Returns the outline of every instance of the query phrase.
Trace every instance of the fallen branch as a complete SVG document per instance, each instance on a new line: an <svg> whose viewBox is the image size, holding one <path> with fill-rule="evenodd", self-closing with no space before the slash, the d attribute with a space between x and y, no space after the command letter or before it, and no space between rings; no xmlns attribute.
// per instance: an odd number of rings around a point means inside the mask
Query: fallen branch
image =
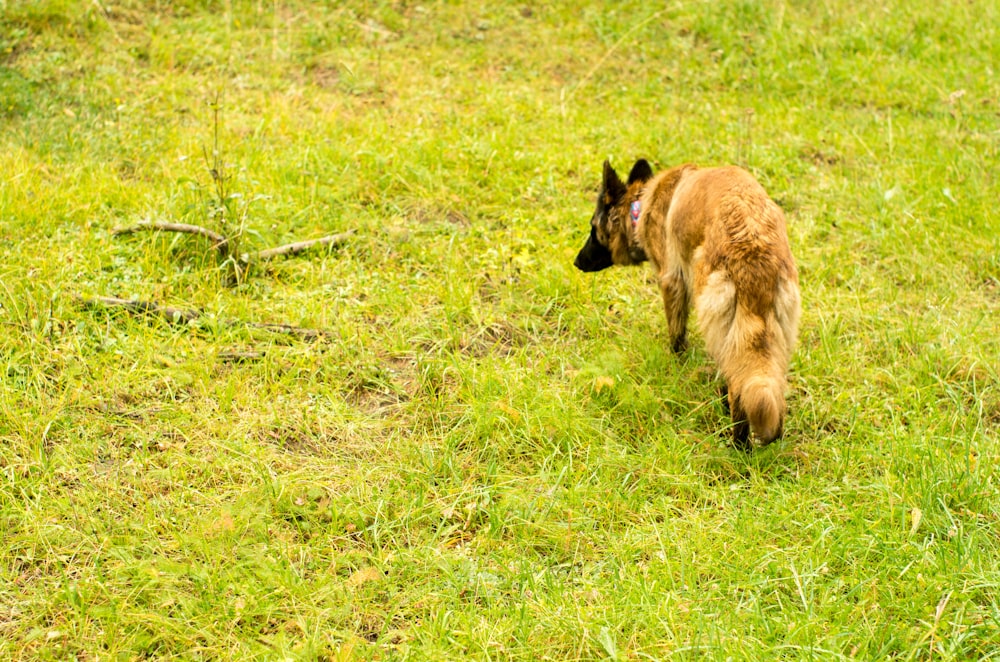
<svg viewBox="0 0 1000 662"><path fill-rule="evenodd" d="M277 333L282 333L296 336L308 339L318 339L326 336L327 332L322 330L312 329L277 323L261 323L243 322L249 327Z"/></svg>
<svg viewBox="0 0 1000 662"><path fill-rule="evenodd" d="M210 240L223 258L229 257L228 245L230 240L219 233L204 227L189 224L153 221L142 221L130 226L120 226L113 229L111 233L115 236L131 234L146 231L157 231L186 233L202 236ZM341 243L354 234L354 230L349 230L342 233L309 240L300 241L264 250L254 253L245 253L240 256L239 262L246 265L256 261L265 261L281 256L295 255L315 247L324 246L335 246Z"/></svg>
<svg viewBox="0 0 1000 662"><path fill-rule="evenodd" d="M341 243L349 237L354 234L354 230L349 230L339 234L326 236L321 238L296 242L281 246L260 251L252 255L252 259L264 261L280 256L295 255L317 246L335 246Z"/></svg>
<svg viewBox="0 0 1000 662"><path fill-rule="evenodd" d="M88 297L77 296L76 299L86 308L103 307L120 307L136 314L144 314L163 317L167 321L173 323L189 323L201 317L202 312L192 309L182 309L165 306L150 302L123 299L115 297L104 297L100 296Z"/></svg>
<svg viewBox="0 0 1000 662"><path fill-rule="evenodd" d="M264 358L265 353L256 351L236 351L234 350L221 352L217 354L217 358L224 363L235 363L240 364L253 362Z"/></svg>
<svg viewBox="0 0 1000 662"><path fill-rule="evenodd" d="M131 234L143 231L162 231L194 234L202 236L212 241L214 247L224 256L228 256L227 246L230 241L224 235L204 227L189 224L166 222L142 221L130 226L120 226L113 229L111 233L115 236Z"/></svg>
<svg viewBox="0 0 1000 662"><path fill-rule="evenodd" d="M131 313L158 316L171 323L177 324L182 323L187 324L196 320L203 316L203 312L196 309L183 309L166 306L151 302L99 296L87 297L77 295L73 298L86 308L121 308ZM306 339L313 340L325 337L328 332L318 329L313 329L278 323L262 323L248 322L241 320L223 320L222 324L229 327L240 326L245 326L274 333L280 333L297 336Z"/></svg>

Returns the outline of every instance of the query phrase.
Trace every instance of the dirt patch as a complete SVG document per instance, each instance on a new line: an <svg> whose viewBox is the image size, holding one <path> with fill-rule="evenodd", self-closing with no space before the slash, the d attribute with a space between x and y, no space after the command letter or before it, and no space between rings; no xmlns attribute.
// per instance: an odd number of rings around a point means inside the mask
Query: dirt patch
<svg viewBox="0 0 1000 662"><path fill-rule="evenodd" d="M323 456L329 454L325 451L327 438L325 434L291 425L279 425L264 429L258 430L255 435L259 440L279 448L290 454L309 456Z"/></svg>
<svg viewBox="0 0 1000 662"><path fill-rule="evenodd" d="M502 356L509 356L518 347L524 344L524 333L506 321L497 321L478 329L472 334L463 338L457 350L463 354L477 358L492 354Z"/></svg>
<svg viewBox="0 0 1000 662"><path fill-rule="evenodd" d="M830 153L814 147L807 147L800 151L799 157L804 160L809 161L818 166L833 166L841 163L841 157L835 154Z"/></svg>
<svg viewBox="0 0 1000 662"><path fill-rule="evenodd" d="M334 89L341 83L341 71L335 66L317 65L310 70L308 75L312 83L317 86L324 89Z"/></svg>
<svg viewBox="0 0 1000 662"><path fill-rule="evenodd" d="M422 225L437 223L446 223L454 226L467 227L471 224L469 218L463 213L454 209L444 209L432 207L414 207L406 212L406 218Z"/></svg>

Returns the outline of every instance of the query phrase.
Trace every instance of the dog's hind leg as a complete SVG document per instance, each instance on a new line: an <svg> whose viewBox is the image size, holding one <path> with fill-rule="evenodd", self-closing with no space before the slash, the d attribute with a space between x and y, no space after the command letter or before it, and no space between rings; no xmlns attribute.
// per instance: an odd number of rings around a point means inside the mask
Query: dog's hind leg
<svg viewBox="0 0 1000 662"><path fill-rule="evenodd" d="M689 304L688 288L684 280L682 271L678 269L666 273L660 277L660 284L668 325L672 350L676 353L682 353L687 348L686 332Z"/></svg>
<svg viewBox="0 0 1000 662"><path fill-rule="evenodd" d="M732 430L734 447L744 452L752 449L752 445L750 441L750 436L751 428L745 412L738 398L728 397L733 426Z"/></svg>

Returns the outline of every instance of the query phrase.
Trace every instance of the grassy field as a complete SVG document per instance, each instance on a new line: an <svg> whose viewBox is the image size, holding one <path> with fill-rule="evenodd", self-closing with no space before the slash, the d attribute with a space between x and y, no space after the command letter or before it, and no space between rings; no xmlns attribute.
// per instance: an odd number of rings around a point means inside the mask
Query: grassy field
<svg viewBox="0 0 1000 662"><path fill-rule="evenodd" d="M0 659L177 659L346 660L983 659L1000 652L1000 221L995 213L1000 191L1000 7L991 2L744 0L640 2L310 2L306 0L0 0ZM670 354L659 295L645 268L583 275L571 264L584 239L604 158L625 170L641 155L659 165L739 163L752 170L786 211L803 287L804 312L784 441L748 455L729 449L715 371L696 333L685 357ZM233 233L246 251L354 229L346 245L261 265L238 280L201 237L175 234L111 235L112 228L142 220L192 222ZM205 311L188 325L79 304L79 296L120 296ZM327 331L319 341L263 330L250 324L280 323Z"/></svg>

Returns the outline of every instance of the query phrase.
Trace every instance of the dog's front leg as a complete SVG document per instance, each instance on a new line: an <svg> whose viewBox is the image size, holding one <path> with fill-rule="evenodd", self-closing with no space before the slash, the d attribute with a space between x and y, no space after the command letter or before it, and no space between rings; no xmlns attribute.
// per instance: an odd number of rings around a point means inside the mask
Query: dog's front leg
<svg viewBox="0 0 1000 662"><path fill-rule="evenodd" d="M670 337L672 350L679 354L687 348L686 330L689 306L688 290L681 271L677 270L661 275L660 280L661 289Z"/></svg>

